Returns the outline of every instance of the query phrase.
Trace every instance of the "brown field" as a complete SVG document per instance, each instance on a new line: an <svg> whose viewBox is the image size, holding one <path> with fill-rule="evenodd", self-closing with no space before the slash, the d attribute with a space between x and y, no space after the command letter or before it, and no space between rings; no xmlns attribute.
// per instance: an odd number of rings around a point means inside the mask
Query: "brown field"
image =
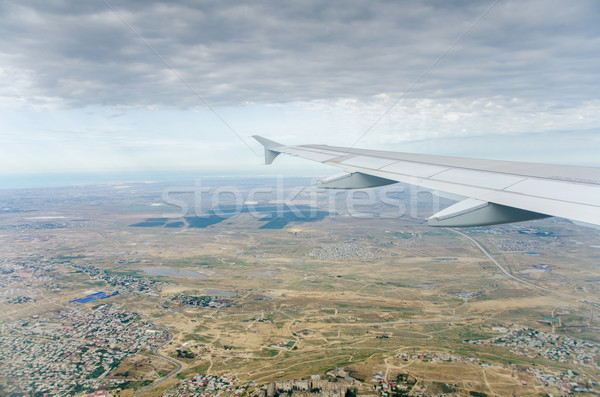
<svg viewBox="0 0 600 397"><path fill-rule="evenodd" d="M338 217L311 222L291 222L281 229L258 229L264 223L245 213L207 227L131 227L149 218L157 218L164 209L147 206L159 197L162 186L146 185L118 191L123 200L109 200L112 186L98 187L99 205L91 207L83 201L67 206L51 199L44 210L32 210L44 195L32 189L27 211L0 215L0 256L6 260L19 260L32 255L64 262L55 274L57 285L49 287L47 281L33 280L2 290L6 297L17 293L34 295L37 302L16 305L0 302L0 319L6 323L70 305L67 301L94 291L118 289L75 270L72 265L92 265L112 273L152 277L169 283L150 293L123 293L107 301L170 329L174 339L159 352L182 364L182 368L161 386L146 393L157 394L181 379L199 372L256 382L259 386L275 380L302 378L343 366L354 378L368 382L380 370L389 381L399 374L408 374L416 380L413 392L434 393L441 383L451 385L460 396L474 390L489 395L520 395L561 394L557 388L541 384L532 374L519 372L517 365L540 365L555 371L571 369L598 383L597 370L579 365L516 355L507 348L464 344L465 339L486 339L498 335L491 327L527 327L600 343L599 324L595 302L600 302L600 275L598 271L600 232L553 219L522 224L462 230L481 244L510 273L530 283L558 292L543 291L508 278L469 241L448 230L431 228L408 219L362 219ZM154 379L152 373L173 371L175 365L149 353L133 356L108 375L136 380ZM229 293L227 305L217 308L182 305L172 300L177 296L215 295L215 291ZM478 358L481 363L394 358L397 354L418 352ZM168 268L200 272L205 278L148 276L143 268ZM65 216L57 220L25 220L46 214ZM339 258L324 256L333 246L343 253ZM39 227L42 222L67 224L57 229ZM193 352L193 358L177 357L177 348ZM544 317L559 318L560 324L540 323ZM34 225L16 229L10 225Z"/></svg>

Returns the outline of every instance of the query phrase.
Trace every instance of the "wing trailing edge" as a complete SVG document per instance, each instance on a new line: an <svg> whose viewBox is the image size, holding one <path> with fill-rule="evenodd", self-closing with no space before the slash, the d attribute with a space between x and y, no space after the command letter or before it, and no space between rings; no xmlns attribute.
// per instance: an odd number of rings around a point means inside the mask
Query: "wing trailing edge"
<svg viewBox="0 0 600 397"><path fill-rule="evenodd" d="M287 146L259 136L253 137L265 147L265 163L270 164L279 154L283 153L341 168L345 173L327 178L319 183L319 187L350 189L380 186L396 182L402 182L469 198L439 212L428 219L430 226L458 227L488 225L516 222L553 216L561 217L582 223L600 226L600 168L517 162L428 155L316 145Z"/></svg>

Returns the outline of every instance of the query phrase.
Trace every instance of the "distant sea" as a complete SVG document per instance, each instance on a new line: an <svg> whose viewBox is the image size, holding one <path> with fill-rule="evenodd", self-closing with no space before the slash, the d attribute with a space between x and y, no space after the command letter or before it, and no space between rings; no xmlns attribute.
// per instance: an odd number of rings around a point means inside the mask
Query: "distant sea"
<svg viewBox="0 0 600 397"><path fill-rule="evenodd" d="M302 176L302 172L280 173L275 167L261 175L257 175L253 173L249 175L238 171L204 171L200 170L192 171L151 171L118 173L114 172L100 173L53 173L0 175L0 189L9 189L57 187L80 185L89 185L119 183L150 182L165 182L194 181L205 178L215 180L222 178L241 178L249 183L256 179L260 179L262 184L266 178L274 182L278 176L284 176L287 184L298 179L314 178L314 174L310 174L310 167Z"/></svg>
<svg viewBox="0 0 600 397"><path fill-rule="evenodd" d="M156 172L137 172L115 173L66 173L5 175L0 174L0 189L8 189L48 187L113 183L140 182L159 182L193 180L202 177L211 177L222 176L227 177L236 175L211 175L210 173L196 172L154 171Z"/></svg>

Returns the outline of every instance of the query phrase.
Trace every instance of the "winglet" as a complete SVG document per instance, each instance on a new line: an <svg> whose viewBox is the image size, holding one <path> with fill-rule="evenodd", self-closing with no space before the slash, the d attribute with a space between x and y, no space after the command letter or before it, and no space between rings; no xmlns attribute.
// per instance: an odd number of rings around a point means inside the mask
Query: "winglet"
<svg viewBox="0 0 600 397"><path fill-rule="evenodd" d="M253 138L257 140L261 144L264 146L265 154L265 164L270 165L276 157L281 153L275 149L279 147L286 146L279 143L265 138L257 135L253 135Z"/></svg>

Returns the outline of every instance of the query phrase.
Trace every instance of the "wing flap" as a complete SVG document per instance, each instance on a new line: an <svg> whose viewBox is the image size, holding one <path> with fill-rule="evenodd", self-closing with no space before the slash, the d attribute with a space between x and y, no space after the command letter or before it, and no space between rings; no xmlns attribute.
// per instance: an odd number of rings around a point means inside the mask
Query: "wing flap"
<svg viewBox="0 0 600 397"><path fill-rule="evenodd" d="M496 174L487 172L459 169L448 169L431 177L436 180L462 184L500 190L505 189L517 183L525 180L526 178L512 175Z"/></svg>
<svg viewBox="0 0 600 397"><path fill-rule="evenodd" d="M551 181L531 179L525 180L505 189L508 191L526 195L549 198L565 202L579 203L586 204L593 206L600 206L600 186L591 186L580 184L566 183L558 181Z"/></svg>

